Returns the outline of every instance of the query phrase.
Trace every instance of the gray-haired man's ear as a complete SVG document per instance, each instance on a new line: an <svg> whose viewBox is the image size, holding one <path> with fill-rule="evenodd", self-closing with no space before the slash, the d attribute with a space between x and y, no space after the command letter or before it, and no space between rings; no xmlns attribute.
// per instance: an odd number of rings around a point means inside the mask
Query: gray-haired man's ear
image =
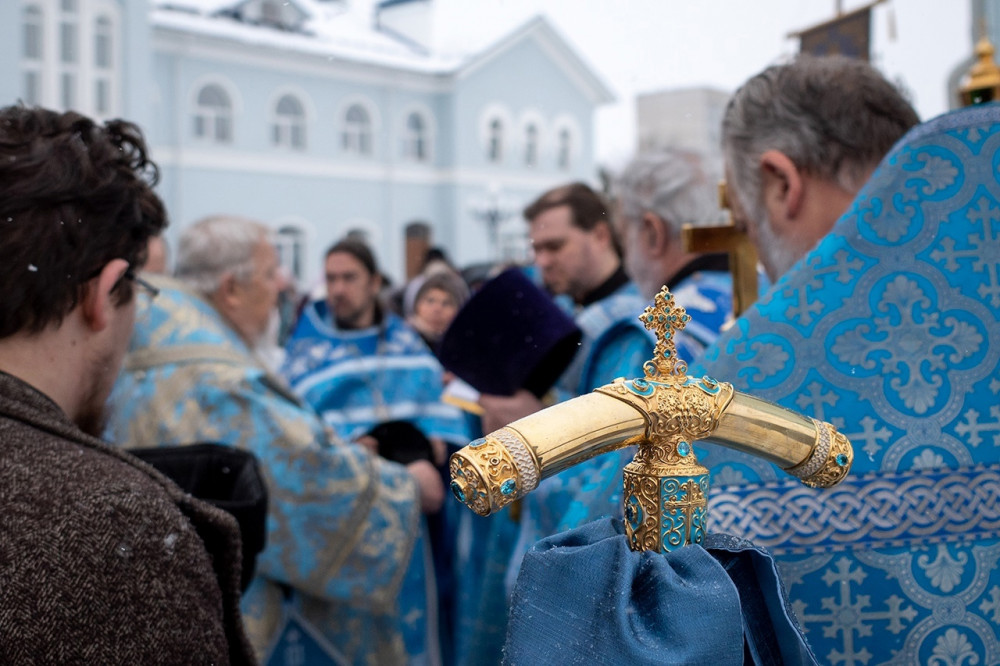
<svg viewBox="0 0 1000 666"><path fill-rule="evenodd" d="M791 223L802 214L805 192L803 175L793 161L782 152L775 150L768 150L761 155L760 164L762 175L762 197L774 230L779 235L784 231L783 227Z"/></svg>
<svg viewBox="0 0 1000 666"><path fill-rule="evenodd" d="M647 211L643 215L640 222L640 237L642 244L648 251L650 256L662 256L668 250L670 243L670 233L667 223L661 218L655 214Z"/></svg>

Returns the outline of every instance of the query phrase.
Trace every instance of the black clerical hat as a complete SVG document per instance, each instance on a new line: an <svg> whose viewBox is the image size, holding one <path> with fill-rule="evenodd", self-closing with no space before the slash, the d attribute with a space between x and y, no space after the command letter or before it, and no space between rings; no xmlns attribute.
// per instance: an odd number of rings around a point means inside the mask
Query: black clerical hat
<svg viewBox="0 0 1000 666"><path fill-rule="evenodd" d="M520 269L511 268L483 285L461 309L444 335L439 348L439 358L443 366L482 393L509 395L524 387L540 398L549 390L571 361L578 347L581 332L570 317L544 292L527 278Z"/></svg>

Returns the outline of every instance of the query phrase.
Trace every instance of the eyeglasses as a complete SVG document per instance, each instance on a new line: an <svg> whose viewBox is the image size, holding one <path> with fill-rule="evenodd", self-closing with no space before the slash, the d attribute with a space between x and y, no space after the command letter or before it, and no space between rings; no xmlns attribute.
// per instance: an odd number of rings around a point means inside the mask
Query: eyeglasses
<svg viewBox="0 0 1000 666"><path fill-rule="evenodd" d="M159 289L146 280L140 277L133 271L130 269L124 273L122 277L135 283L146 292L150 300L154 299L159 295L160 291Z"/></svg>

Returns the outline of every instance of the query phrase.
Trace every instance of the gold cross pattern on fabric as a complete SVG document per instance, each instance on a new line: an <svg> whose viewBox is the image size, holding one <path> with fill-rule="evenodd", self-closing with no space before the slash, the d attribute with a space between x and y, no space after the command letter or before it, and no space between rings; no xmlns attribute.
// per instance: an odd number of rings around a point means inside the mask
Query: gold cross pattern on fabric
<svg viewBox="0 0 1000 666"><path fill-rule="evenodd" d="M639 319L658 336L653 358L644 365L644 378L619 379L588 394L547 408L478 439L451 456L451 492L480 516L488 516L535 489L541 480L605 452L636 444L638 451L624 471L624 520L631 549L666 552L690 543L701 543L707 528L708 470L698 463L691 443L704 440L755 455L774 463L809 486L828 487L839 483L849 472L853 459L852 445L833 426L735 390L730 383L686 376L686 364L677 357L674 339L688 321L688 316L665 287Z"/></svg>

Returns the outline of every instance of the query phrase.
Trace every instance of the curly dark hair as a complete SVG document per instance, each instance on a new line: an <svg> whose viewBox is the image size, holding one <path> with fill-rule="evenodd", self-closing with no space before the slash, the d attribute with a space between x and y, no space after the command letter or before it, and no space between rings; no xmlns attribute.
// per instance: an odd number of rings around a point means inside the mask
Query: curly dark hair
<svg viewBox="0 0 1000 666"><path fill-rule="evenodd" d="M88 281L94 278L110 260L123 258L134 272L145 264L147 241L167 227L167 215L162 202L152 190L159 177L157 166L149 159L141 131L136 125L122 120L110 120L102 126L75 112L59 113L45 109L11 106L0 109L0 310L0 340L19 332L38 333L51 324L58 325L78 304ZM131 282L123 279L115 288L117 305L131 301L133 289Z"/></svg>

